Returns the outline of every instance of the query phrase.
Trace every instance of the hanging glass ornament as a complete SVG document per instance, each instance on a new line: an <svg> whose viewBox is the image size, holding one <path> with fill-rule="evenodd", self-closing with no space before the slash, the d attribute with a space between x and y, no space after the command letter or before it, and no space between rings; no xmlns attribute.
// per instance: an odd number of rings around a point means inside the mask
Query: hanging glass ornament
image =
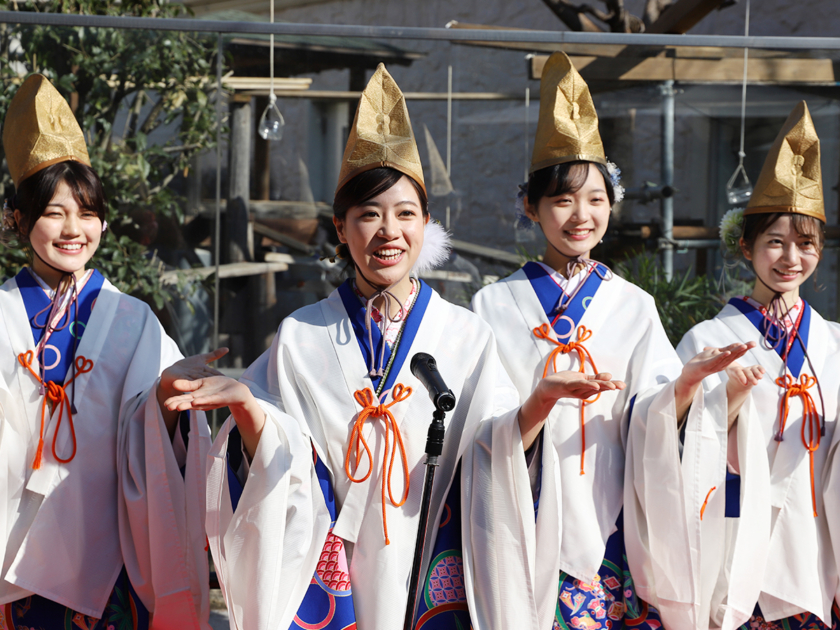
<svg viewBox="0 0 840 630"><path fill-rule="evenodd" d="M285 121L276 104L276 95L270 93L269 103L262 115L259 121L258 128L259 135L265 140L274 141L282 140Z"/></svg>

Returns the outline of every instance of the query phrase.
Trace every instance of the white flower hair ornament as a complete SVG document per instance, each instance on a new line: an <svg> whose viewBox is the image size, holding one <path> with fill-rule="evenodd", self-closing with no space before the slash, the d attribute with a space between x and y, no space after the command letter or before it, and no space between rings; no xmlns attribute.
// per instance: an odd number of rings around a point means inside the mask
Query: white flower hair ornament
<svg viewBox="0 0 840 630"><path fill-rule="evenodd" d="M721 219L719 230L720 234L721 245L724 255L729 258L736 258L741 254L740 240L743 234L744 218L744 208L733 208L726 212Z"/></svg>
<svg viewBox="0 0 840 630"><path fill-rule="evenodd" d="M534 222L525 214L525 200L527 196L527 191L528 187L527 182L519 185L515 203L515 228L519 230L529 230L534 228Z"/></svg>
<svg viewBox="0 0 840 630"><path fill-rule="evenodd" d="M4 199L2 211L2 217L0 220L0 231L5 231L14 229L15 225L13 211L7 199Z"/></svg>
<svg viewBox="0 0 840 630"><path fill-rule="evenodd" d="M410 273L415 277L440 266L448 260L451 250L451 236L438 221L431 219L426 224L424 230L424 242L419 255Z"/></svg>
<svg viewBox="0 0 840 630"><path fill-rule="evenodd" d="M606 165L610 178L614 193L614 203L620 203L625 198L625 188L620 184L621 170L615 163L608 161Z"/></svg>

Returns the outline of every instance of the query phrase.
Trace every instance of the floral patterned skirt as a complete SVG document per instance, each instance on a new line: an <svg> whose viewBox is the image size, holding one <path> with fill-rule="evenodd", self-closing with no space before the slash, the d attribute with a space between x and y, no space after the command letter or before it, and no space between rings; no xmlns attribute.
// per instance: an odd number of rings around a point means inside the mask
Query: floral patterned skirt
<svg viewBox="0 0 840 630"><path fill-rule="evenodd" d="M780 620L768 622L763 617L760 608L757 606L749 621L741 626L738 630L838 630L840 627L840 609L835 601L832 610L832 615L831 626L827 626L817 617L810 613L805 613Z"/></svg>
<svg viewBox="0 0 840 630"><path fill-rule="evenodd" d="M635 589L626 560L623 535L623 513L616 522L617 531L611 535L607 542L604 559L598 574L590 585L561 571L558 600L553 630L622 630L626 628L637 628L641 630L659 630L663 627L658 611L636 597Z"/></svg>
<svg viewBox="0 0 840 630"><path fill-rule="evenodd" d="M106 605L102 618L89 617L60 604L36 595L0 606L0 630L149 630L149 615L130 583L124 568L119 576Z"/></svg>

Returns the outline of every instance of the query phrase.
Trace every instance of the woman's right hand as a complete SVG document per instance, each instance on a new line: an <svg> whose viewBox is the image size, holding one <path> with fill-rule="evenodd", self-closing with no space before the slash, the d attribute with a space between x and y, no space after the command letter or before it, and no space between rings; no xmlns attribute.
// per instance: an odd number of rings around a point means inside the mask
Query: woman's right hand
<svg viewBox="0 0 840 630"><path fill-rule="evenodd" d="M194 380L177 379L172 383L173 388L181 393L167 399L164 404L169 409L175 411L200 410L204 411L227 407L231 410L250 458L254 456L266 419L266 415L247 386L231 378L223 376L211 376Z"/></svg>
<svg viewBox="0 0 840 630"><path fill-rule="evenodd" d="M532 393L520 408L518 416L523 446L527 451L536 439L550 411L559 399L566 398L585 400L603 391L621 390L626 387L624 382L612 379L612 375L608 373L600 373L596 375L589 375L576 371L560 371L541 379Z"/></svg>

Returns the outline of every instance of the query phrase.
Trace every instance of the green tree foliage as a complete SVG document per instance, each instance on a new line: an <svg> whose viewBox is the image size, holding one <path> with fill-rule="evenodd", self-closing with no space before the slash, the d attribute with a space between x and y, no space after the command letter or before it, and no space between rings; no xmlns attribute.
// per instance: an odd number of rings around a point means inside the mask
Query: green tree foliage
<svg viewBox="0 0 840 630"><path fill-rule="evenodd" d="M676 272L670 281L666 279L656 256L648 254L643 254L614 266L614 270L619 276L641 288L653 296L662 324L672 344L676 346L688 330L698 323L714 317L726 302L714 278L703 275L691 276L691 269L687 270L683 273Z"/></svg>
<svg viewBox="0 0 840 630"><path fill-rule="evenodd" d="M161 307L169 295L160 284L160 264L146 246L120 234L143 211L180 218L181 200L167 185L189 167L190 160L197 152L215 146L215 38L193 33L159 32L130 29L64 28L7 24L0 33L0 118L5 118L5 113L23 75L37 71L46 75L70 102L87 139L92 165L102 180L109 203L109 221L117 233L107 232L92 264L124 292L141 296ZM15 2L0 0L0 9L9 10L143 17L180 17L187 11L183 6L160 0L58 0ZM0 277L14 275L26 258L19 243L11 243L0 252ZM13 188L1 147L2 171L0 186L5 197L12 194ZM147 139L157 129L165 130L167 142L151 144Z"/></svg>

